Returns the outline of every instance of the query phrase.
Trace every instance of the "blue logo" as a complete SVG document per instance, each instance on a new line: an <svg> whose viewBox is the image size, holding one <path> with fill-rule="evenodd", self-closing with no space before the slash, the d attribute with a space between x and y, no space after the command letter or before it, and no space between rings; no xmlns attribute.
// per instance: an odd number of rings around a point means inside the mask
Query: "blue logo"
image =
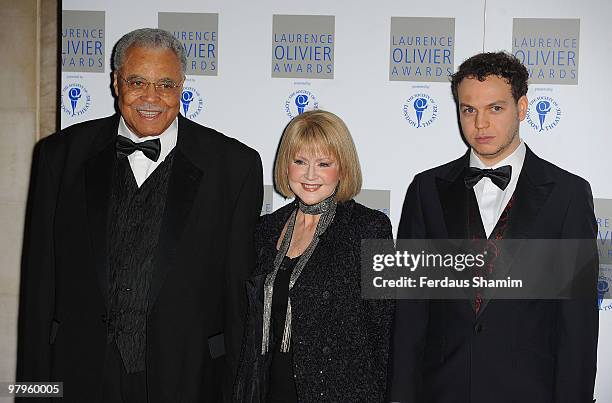
<svg viewBox="0 0 612 403"><path fill-rule="evenodd" d="M76 108L76 107L81 96L81 89L78 87L71 87L68 91L68 97L69 97L72 109L72 115L74 116Z"/></svg>
<svg viewBox="0 0 612 403"><path fill-rule="evenodd" d="M295 97L295 103L297 107L298 113L298 114L302 114L307 106L308 106L309 101L309 97L304 94L300 94Z"/></svg>
<svg viewBox="0 0 612 403"><path fill-rule="evenodd" d="M612 265L606 264L600 264L599 268L599 272L597 286L597 297L598 309L601 311L612 311L612 303L605 304L603 300L610 299L611 296L610 291L610 286L612 283Z"/></svg>
<svg viewBox="0 0 612 403"><path fill-rule="evenodd" d="M203 110L204 106L204 102L203 98L200 94L195 88L191 87L184 87L181 96L181 102L183 115L190 120L194 120Z"/></svg>
<svg viewBox="0 0 612 403"><path fill-rule="evenodd" d="M540 125L540 131L543 131L543 128L547 113L550 112L551 108L551 104L549 101L545 100L540 100L536 105L536 110L538 114Z"/></svg>
<svg viewBox="0 0 612 403"><path fill-rule="evenodd" d="M598 302L598 308L600 309L602 308L602 304L605 297L609 292L610 288L610 284L608 279L604 277L600 277L598 283L597 282Z"/></svg>
<svg viewBox="0 0 612 403"><path fill-rule="evenodd" d="M91 105L91 97L85 87L79 83L72 83L63 87L60 105L61 108L68 116L73 117L80 116L86 113Z"/></svg>
<svg viewBox="0 0 612 403"><path fill-rule="evenodd" d="M310 110L318 109L318 101L316 97L310 92L306 90L297 90L289 95L285 103L285 112L290 119L303 113Z"/></svg>
<svg viewBox="0 0 612 403"><path fill-rule="evenodd" d="M416 98L413 104L416 113L417 119L417 127L421 127L421 123L423 112L427 109L428 105L428 100L425 98Z"/></svg>
<svg viewBox="0 0 612 403"><path fill-rule="evenodd" d="M183 114L186 115L189 109L189 105L193 100L193 95L194 97L193 91L185 90L182 93L181 97L181 101L183 108Z"/></svg>
<svg viewBox="0 0 612 403"><path fill-rule="evenodd" d="M562 114L561 110L557 102L553 98L546 96L538 96L530 101L526 117L526 121L532 129L539 133L549 131L555 128L559 124Z"/></svg>
<svg viewBox="0 0 612 403"><path fill-rule="evenodd" d="M424 128L433 124L438 116L438 106L434 99L427 94L423 93L419 93L413 95L404 102L403 107L403 113L404 117L413 128Z"/></svg>

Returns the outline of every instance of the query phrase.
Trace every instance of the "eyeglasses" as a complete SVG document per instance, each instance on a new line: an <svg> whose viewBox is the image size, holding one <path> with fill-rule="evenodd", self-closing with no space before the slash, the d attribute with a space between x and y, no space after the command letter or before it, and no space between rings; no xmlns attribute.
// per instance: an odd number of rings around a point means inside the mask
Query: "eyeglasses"
<svg viewBox="0 0 612 403"><path fill-rule="evenodd" d="M139 77L132 78L126 79L118 73L117 75L121 80L125 82L130 92L136 94L142 94L146 92L150 84L154 86L156 93L162 96L169 95L175 95L181 87L183 80L178 83L171 80L162 80L154 83Z"/></svg>

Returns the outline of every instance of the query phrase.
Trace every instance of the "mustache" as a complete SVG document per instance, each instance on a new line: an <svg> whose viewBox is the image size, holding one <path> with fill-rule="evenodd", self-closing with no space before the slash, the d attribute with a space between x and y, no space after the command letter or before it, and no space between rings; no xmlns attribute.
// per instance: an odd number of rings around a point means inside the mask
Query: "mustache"
<svg viewBox="0 0 612 403"><path fill-rule="evenodd" d="M137 111L158 112L164 112L166 109L157 105L148 103L143 103L145 104L133 105L132 108L137 110Z"/></svg>

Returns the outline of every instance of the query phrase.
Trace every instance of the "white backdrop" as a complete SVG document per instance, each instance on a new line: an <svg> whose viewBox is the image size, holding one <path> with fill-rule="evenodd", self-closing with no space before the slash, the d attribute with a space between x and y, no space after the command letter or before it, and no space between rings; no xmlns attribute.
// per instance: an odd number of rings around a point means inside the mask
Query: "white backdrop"
<svg viewBox="0 0 612 403"><path fill-rule="evenodd" d="M578 2L551 0L527 0L421 1L333 1L286 2L278 0L251 2L232 0L183 0L179 2L152 0L143 3L112 0L63 0L63 10L96 10L105 12L105 72L62 72L62 86L67 90L78 83L90 97L89 105L81 104L78 117L62 111L62 128L80 121L111 115L114 111L110 88L110 56L113 44L126 32L139 27L158 27L158 12L218 13L217 76L189 76L185 85L196 89L203 102L202 111L193 119L239 139L259 151L264 165L264 184L272 185L272 163L281 133L289 119L284 106L294 91L304 90L316 98L319 107L334 112L345 120L356 142L364 174L364 188L383 191L370 200L372 206L387 211L396 229L406 188L416 173L456 158L466 150L460 137L449 83L443 82L389 81L390 17L431 17L454 18L454 64L456 68L465 58L482 51L512 50L513 18L567 18L580 20L578 85L532 84L528 97L546 96L556 101L561 114L555 129L537 132L525 122L521 126L521 136L538 155L589 180L601 211L597 216L611 213L612 186L608 173L612 139L608 134L609 120L608 99L612 91L612 83L607 74L612 64L611 3L605 0L591 0ZM334 79L273 78L271 74L273 15L334 15ZM612 402L612 386L603 380L612 377L612 348L608 341L612 335L612 313L612 309L601 312L598 375L596 394L599 402ZM403 107L409 97L422 92L437 103L438 113L430 126L415 128L404 118ZM282 197L268 190L274 210L285 203Z"/></svg>

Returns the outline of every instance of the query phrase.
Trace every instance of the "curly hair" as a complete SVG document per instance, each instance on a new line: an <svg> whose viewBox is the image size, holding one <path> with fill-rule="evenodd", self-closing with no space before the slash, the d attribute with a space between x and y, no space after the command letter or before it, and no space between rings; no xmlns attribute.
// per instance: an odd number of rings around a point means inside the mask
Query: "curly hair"
<svg viewBox="0 0 612 403"><path fill-rule="evenodd" d="M516 57L509 53L505 52L488 52L475 55L464 61L459 67L458 71L451 76L451 87L454 100L458 105L458 87L464 78L475 78L483 82L488 76L493 75L504 78L511 87L513 97L515 101L527 94L529 73L526 68Z"/></svg>

